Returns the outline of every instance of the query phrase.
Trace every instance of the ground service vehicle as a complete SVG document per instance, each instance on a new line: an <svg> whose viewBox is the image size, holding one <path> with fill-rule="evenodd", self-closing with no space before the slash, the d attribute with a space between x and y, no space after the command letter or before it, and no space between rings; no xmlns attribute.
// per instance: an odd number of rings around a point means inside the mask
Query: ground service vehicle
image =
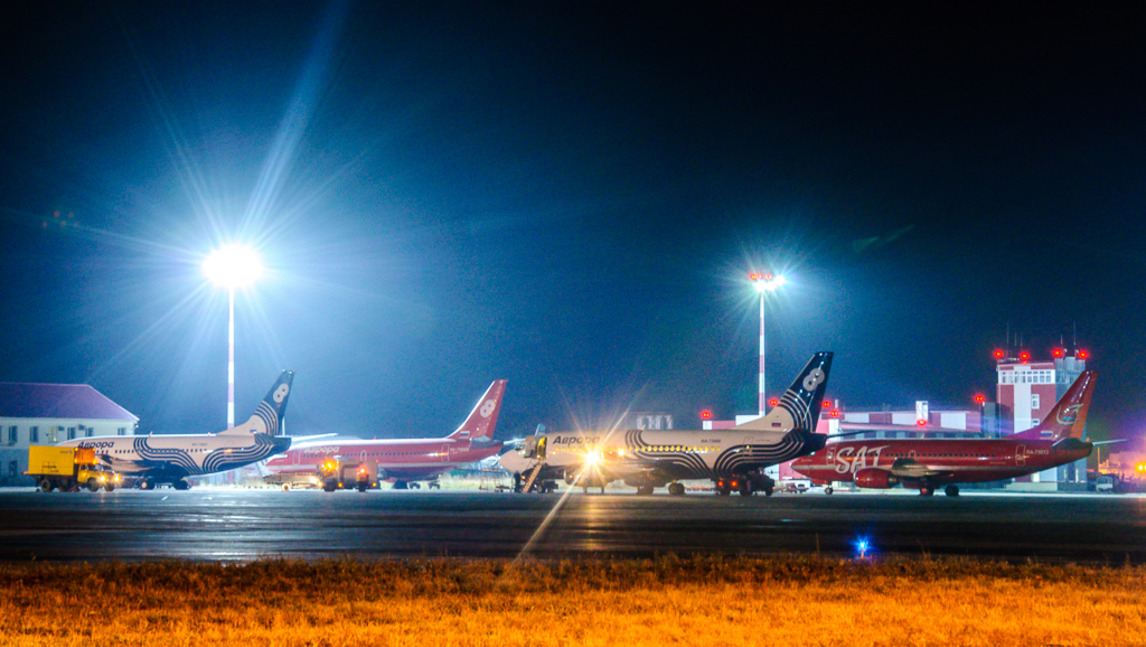
<svg viewBox="0 0 1146 647"><path fill-rule="evenodd" d="M85 448L50 446L30 446L29 451L29 469L25 474L35 478L40 490L47 492L57 489L61 491L76 491L82 486L94 492L102 488L112 492L120 481L119 475L103 467L97 460L93 449Z"/></svg>
<svg viewBox="0 0 1146 647"><path fill-rule="evenodd" d="M335 459L328 459L319 467L320 477L324 491L332 492L338 489L356 489L363 492L372 487L378 487L378 467L376 462L370 461L339 461Z"/></svg>

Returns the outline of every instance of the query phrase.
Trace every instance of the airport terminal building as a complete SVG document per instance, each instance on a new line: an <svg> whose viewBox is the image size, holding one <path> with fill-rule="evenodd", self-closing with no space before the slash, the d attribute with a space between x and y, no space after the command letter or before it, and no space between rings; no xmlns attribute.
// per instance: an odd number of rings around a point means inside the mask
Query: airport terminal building
<svg viewBox="0 0 1146 647"><path fill-rule="evenodd" d="M81 437L113 435L134 435L139 421L137 417L89 385L79 384L0 383L0 482L0 486L33 486L32 478L23 476L28 467L29 445L53 444Z"/></svg>

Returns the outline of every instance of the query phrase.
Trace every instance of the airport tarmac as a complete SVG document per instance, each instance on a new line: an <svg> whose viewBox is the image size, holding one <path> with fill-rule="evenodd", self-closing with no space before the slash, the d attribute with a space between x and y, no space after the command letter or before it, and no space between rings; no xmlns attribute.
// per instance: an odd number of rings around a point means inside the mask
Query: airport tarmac
<svg viewBox="0 0 1146 647"><path fill-rule="evenodd" d="M562 501L561 496L467 491L292 491L203 488L189 490L41 493L28 488L0 489L0 560L78 561L184 559L239 563L265 557L382 559L423 556L576 558L590 556L647 556L697 553L751 554L816 553L850 558L860 537L869 540L869 554L953 555L1047 562L1146 563L1146 497L1127 495L1031 495L967 493L959 497L920 497L906 493L777 495L773 497L717 497L706 493L687 496L573 493Z"/></svg>

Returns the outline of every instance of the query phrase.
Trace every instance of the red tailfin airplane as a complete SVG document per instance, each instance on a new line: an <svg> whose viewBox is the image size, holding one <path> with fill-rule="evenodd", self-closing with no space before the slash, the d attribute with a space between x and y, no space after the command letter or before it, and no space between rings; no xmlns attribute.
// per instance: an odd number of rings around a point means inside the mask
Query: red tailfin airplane
<svg viewBox="0 0 1146 647"><path fill-rule="evenodd" d="M491 384L464 422L450 435L442 438L325 440L297 443L287 452L268 461L266 467L271 474L266 481L282 483L285 490L292 484L312 482L321 485L329 491L342 487L363 489L376 486L379 481L394 481L394 489L405 489L411 482L428 481L434 486L436 477L449 470L496 455L502 447L502 442L492 440L507 380L497 380ZM348 469L350 477L342 477Z"/></svg>
<svg viewBox="0 0 1146 647"><path fill-rule="evenodd" d="M933 495L936 486L945 484L947 496L958 496L957 483L985 482L1014 478L1079 460L1091 454L1093 443L1081 440L1095 382L1095 371L1084 371L1058 402L1044 421L1032 429L999 439L969 439L951 440L931 439L909 440L903 439L853 440L830 443L813 455L802 457L792 463L792 468L819 484L850 481L863 488L889 488L898 484L918 490L923 497Z"/></svg>

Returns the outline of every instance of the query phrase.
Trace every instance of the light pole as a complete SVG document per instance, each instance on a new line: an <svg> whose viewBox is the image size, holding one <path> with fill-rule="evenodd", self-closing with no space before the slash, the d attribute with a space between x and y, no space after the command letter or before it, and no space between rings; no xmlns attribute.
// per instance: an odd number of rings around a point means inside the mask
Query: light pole
<svg viewBox="0 0 1146 647"><path fill-rule="evenodd" d="M228 324L228 390L227 429L232 428L234 424L234 301L235 289L249 286L262 276L263 268L257 253L251 248L236 244L229 244L221 247L210 253L202 263L202 271L211 282L228 290L229 309Z"/></svg>
<svg viewBox="0 0 1146 647"><path fill-rule="evenodd" d="M759 362L759 377L758 410L760 416L764 416L766 412L766 364L765 360L766 352L765 321L766 301L767 295L783 285L785 281L784 276L775 276L771 273L757 273L753 272L749 276L760 296Z"/></svg>

